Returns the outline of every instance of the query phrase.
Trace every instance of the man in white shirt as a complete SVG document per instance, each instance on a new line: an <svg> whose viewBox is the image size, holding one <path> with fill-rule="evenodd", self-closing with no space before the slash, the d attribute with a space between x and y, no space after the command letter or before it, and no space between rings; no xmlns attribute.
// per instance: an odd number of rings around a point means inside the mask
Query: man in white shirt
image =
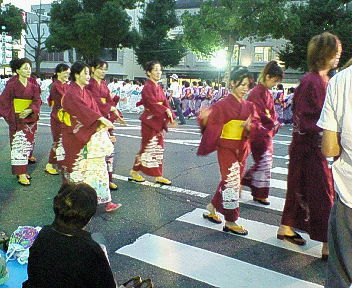
<svg viewBox="0 0 352 288"><path fill-rule="evenodd" d="M182 125L186 124L186 122L182 111L181 104L181 88L178 82L178 77L176 74L172 74L170 78L171 78L171 82L170 89L171 96L173 100L175 108L177 112L180 122L179 124Z"/></svg>
<svg viewBox="0 0 352 288"><path fill-rule="evenodd" d="M352 199L352 95L352 65L344 70L338 73L330 80L324 105L320 118L317 125L324 129L322 144L322 153L327 157L339 156L332 166L336 196L335 202L330 214L328 239L329 245L329 252L327 278L325 284L325 288L347 288L352 287Z"/></svg>

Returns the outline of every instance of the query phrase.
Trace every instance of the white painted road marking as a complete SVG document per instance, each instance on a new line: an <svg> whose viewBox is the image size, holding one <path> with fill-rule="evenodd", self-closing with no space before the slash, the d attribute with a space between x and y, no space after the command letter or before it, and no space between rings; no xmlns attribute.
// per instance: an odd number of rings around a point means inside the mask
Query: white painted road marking
<svg viewBox="0 0 352 288"><path fill-rule="evenodd" d="M320 258L321 256L322 243L317 241L311 240L307 241L306 245L302 246L296 245L292 243L285 241L277 239L276 235L277 235L278 226L271 225L267 224L242 218L240 218L235 222L244 227L249 232L247 236L239 236L243 237L271 245L277 247L283 248L288 250L315 257ZM176 219L176 220L199 226L208 228L222 232L223 225L216 224L209 221L203 218L202 214L207 211L196 207L196 209ZM309 239L309 235L305 233L300 233L304 239ZM224 219L222 215L218 214L222 219L225 224Z"/></svg>
<svg viewBox="0 0 352 288"><path fill-rule="evenodd" d="M133 244L125 246L117 250L116 253L128 256L150 264L191 278L217 287L227 288L242 287L269 288L322 288L322 286L317 284L302 280L251 264L203 249L181 243L162 237L150 234L145 234L137 239Z"/></svg>

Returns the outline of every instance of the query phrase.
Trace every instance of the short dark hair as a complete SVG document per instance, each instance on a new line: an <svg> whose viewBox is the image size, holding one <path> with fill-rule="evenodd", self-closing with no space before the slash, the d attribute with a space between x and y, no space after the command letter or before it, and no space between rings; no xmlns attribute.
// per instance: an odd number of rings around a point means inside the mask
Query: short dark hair
<svg viewBox="0 0 352 288"><path fill-rule="evenodd" d="M32 65L31 61L27 58L20 58L18 59L14 59L10 61L10 66L13 73L18 73L15 71L21 68L23 64L28 63L31 67Z"/></svg>
<svg viewBox="0 0 352 288"><path fill-rule="evenodd" d="M230 81L238 82L237 83L235 87L235 88L239 87L242 83L244 79L248 78L249 80L249 87L252 88L253 88L254 83L254 79L253 74L246 68L242 67L240 68L236 68L231 71L230 77Z"/></svg>
<svg viewBox="0 0 352 288"><path fill-rule="evenodd" d="M89 67L85 62L77 61L76 62L75 61L71 67L70 80L75 82L76 81L75 76L75 74L80 74L84 68L88 68L89 70Z"/></svg>
<svg viewBox="0 0 352 288"><path fill-rule="evenodd" d="M284 89L283 85L281 83L277 85L277 89L282 90Z"/></svg>
<svg viewBox="0 0 352 288"><path fill-rule="evenodd" d="M97 205L97 195L95 190L87 184L83 183L74 184L76 183L64 183L61 187L58 193L55 197L53 201L53 208L55 215L55 222L63 226L72 228L81 229L88 224L92 216L96 213Z"/></svg>
<svg viewBox="0 0 352 288"><path fill-rule="evenodd" d="M154 60L150 61L146 63L145 62L144 69L147 72L151 72L155 65L159 64L161 66L160 62L157 60Z"/></svg>
<svg viewBox="0 0 352 288"><path fill-rule="evenodd" d="M103 67L105 64L107 68L108 66L108 62L104 60L100 59L94 59L90 64L91 67L98 68Z"/></svg>
<svg viewBox="0 0 352 288"><path fill-rule="evenodd" d="M190 87L190 82L186 81L184 81L184 85L186 88Z"/></svg>
<svg viewBox="0 0 352 288"><path fill-rule="evenodd" d="M61 63L56 66L54 75L52 77L53 80L57 79L58 75L57 77L57 73L60 73L68 70L69 69L70 69L69 65L68 65L64 63Z"/></svg>

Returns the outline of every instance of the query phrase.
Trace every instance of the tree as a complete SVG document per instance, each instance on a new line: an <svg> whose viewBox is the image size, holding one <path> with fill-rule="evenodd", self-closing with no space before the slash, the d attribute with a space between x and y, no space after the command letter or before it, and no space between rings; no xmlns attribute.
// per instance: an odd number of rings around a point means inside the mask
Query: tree
<svg viewBox="0 0 352 288"><path fill-rule="evenodd" d="M182 17L182 21L184 29L184 44L194 52L208 56L221 48L226 50L226 71L228 76L231 69L231 62L234 52L234 46L240 41L248 37L264 39L269 36L275 38L281 38L283 32L283 28L287 29L287 25L284 25L286 0L205 0L201 6L200 10L197 14L193 14L186 12Z"/></svg>
<svg viewBox="0 0 352 288"><path fill-rule="evenodd" d="M340 63L345 63L347 59L351 57L352 47L352 39L351 35L352 27L352 9L347 9L347 4L352 1L340 0L310 0L306 3L298 5L293 5L289 8L289 12L288 20L291 24L289 29L285 29L284 38L290 41L279 54L281 60L285 62L285 66L304 71L307 71L307 63L306 59L308 42L312 37L325 31L331 32L339 37L342 43L343 51L341 58Z"/></svg>
<svg viewBox="0 0 352 288"><path fill-rule="evenodd" d="M182 46L182 42L180 36L172 37L168 36L169 31L179 25L175 11L175 7L176 3L175 0L153 0L148 3L141 19L139 19L140 31L139 41L135 48L135 52L138 63L142 66L144 66L146 62L153 60L159 60L162 66L176 66L186 54L186 49Z"/></svg>
<svg viewBox="0 0 352 288"><path fill-rule="evenodd" d="M26 28L22 16L23 10L20 9L10 4L5 4L0 11L0 33L2 32L6 32L15 39L20 39L22 31L22 30ZM5 27L4 29L1 27Z"/></svg>
<svg viewBox="0 0 352 288"><path fill-rule="evenodd" d="M133 0L84 0L80 1L74 0L58 0L52 3L51 14L51 21L49 26L50 34L46 42L46 46L49 51L64 51L72 48L76 49L77 54L81 55L84 60L88 61L100 56L102 48L114 48L131 47L136 43L137 35L137 31L130 29L131 23L131 19L127 14L126 9L134 9L143 1Z"/></svg>
<svg viewBox="0 0 352 288"><path fill-rule="evenodd" d="M27 45L31 48L33 52L32 52L25 48L26 53L30 55L34 60L36 64L35 69L35 73L40 73L41 62L43 61L43 52L45 49L46 35L45 31L48 21L48 17L42 14L42 6L40 2L39 10L34 13L36 17L34 23L29 23L27 18L26 21L27 33L24 38Z"/></svg>

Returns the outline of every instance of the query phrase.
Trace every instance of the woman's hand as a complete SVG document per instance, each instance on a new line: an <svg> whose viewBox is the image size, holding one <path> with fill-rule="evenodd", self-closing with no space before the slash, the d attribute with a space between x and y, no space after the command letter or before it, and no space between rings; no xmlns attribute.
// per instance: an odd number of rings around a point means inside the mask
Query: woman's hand
<svg viewBox="0 0 352 288"><path fill-rule="evenodd" d="M168 107L165 112L166 112L167 115L170 120L170 123L173 123L174 122L173 115L170 109Z"/></svg>
<svg viewBox="0 0 352 288"><path fill-rule="evenodd" d="M108 129L114 129L114 127L113 123L104 117L100 117L98 120L100 121L102 125Z"/></svg>
<svg viewBox="0 0 352 288"><path fill-rule="evenodd" d="M27 109L25 109L19 113L19 117L20 119L24 119L30 115L32 112L33 114L33 110L29 108Z"/></svg>
<svg viewBox="0 0 352 288"><path fill-rule="evenodd" d="M240 125L243 127L248 131L250 131L251 127L251 123L252 119L251 120L251 115L250 115L245 122Z"/></svg>

